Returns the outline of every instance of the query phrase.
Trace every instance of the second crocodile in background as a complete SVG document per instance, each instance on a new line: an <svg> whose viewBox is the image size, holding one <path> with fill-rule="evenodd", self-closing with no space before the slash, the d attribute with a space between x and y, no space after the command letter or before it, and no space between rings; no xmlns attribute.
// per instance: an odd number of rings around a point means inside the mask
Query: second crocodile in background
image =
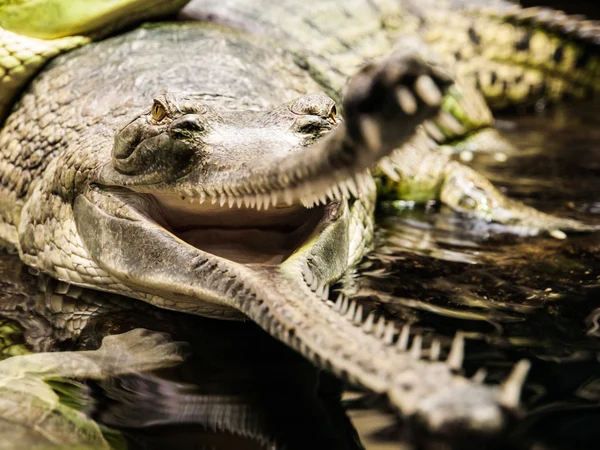
<svg viewBox="0 0 600 450"><path fill-rule="evenodd" d="M356 2L355 8L337 28L370 36L379 44L360 48L322 46L304 54L293 41L286 46L258 33L227 27L183 23L155 25L73 51L54 60L38 76L16 106L0 135L0 236L16 247L23 262L66 282L134 297L161 307L219 318L247 317L321 367L372 391L385 393L402 413L416 419L431 431L450 434L464 431L495 432L505 427L507 414L516 408L527 363L521 363L502 389L456 375L462 359L462 341L458 337L445 364L436 360L440 349L430 351L434 361L421 360L421 341L417 335L408 351L408 328L398 334L392 325L363 316L362 308L342 296L335 303L329 300L329 285L356 263L371 245L376 191L370 167L385 158L382 172L414 175L399 178L399 186L419 186L416 192L434 193L454 206L493 205L470 209L489 220L511 221L534 230L587 229L576 221L554 218L504 198L474 172L435 153L431 138L416 127L437 113L450 82L446 73L427 61L418 44L393 51L393 42L403 30L381 26L382 20L401 19L401 12L378 10L369 2ZM344 97L342 122L336 115L345 82L356 71ZM365 57L380 57L391 52L390 57L359 69ZM339 2L320 2L334 10ZM448 115L436 121L448 124Z"/></svg>

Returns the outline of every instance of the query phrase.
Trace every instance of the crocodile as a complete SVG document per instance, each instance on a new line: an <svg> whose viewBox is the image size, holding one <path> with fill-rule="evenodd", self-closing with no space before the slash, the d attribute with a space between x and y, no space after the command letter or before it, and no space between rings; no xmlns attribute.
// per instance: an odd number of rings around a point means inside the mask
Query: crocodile
<svg viewBox="0 0 600 450"><path fill-rule="evenodd" d="M38 353L17 355L0 361L0 387L3 396L0 405L0 428L3 437L0 448L5 449L45 448L50 449L75 449L79 448L100 449L116 448L108 442L112 442L118 448L124 448L122 437L99 425L76 407L78 395L83 386L67 378L85 378L99 380L171 366L179 363L183 360L178 343L171 342L166 335L138 328L123 334L106 336L97 350ZM9 324L3 323L4 328Z"/></svg>
<svg viewBox="0 0 600 450"><path fill-rule="evenodd" d="M520 387L527 370L527 362L519 363L503 387L482 384L479 377L469 380L457 374L462 358L463 339L458 334L446 362L437 361L440 351L431 351L433 362L421 359L421 340L416 336L409 351L407 327L400 332L371 313L364 319L362 307L342 295L330 302L328 287L358 261L371 245L376 186L371 167L376 165L400 191L412 190L422 199L429 194L485 219L508 222L535 232L590 228L576 221L548 216L502 196L483 177L436 152L435 130L459 130L442 93L452 91L444 60L439 61L415 38L393 47L403 30L401 10L384 8L398 3L357 2L351 13L336 2L320 2L322 7L343 9L335 29L371 39L357 50L332 37L331 46L301 52L299 42L283 45L276 34L264 33L233 18L216 15L216 25L187 23L153 25L77 49L57 58L44 67L19 100L0 133L1 237L15 247L25 264L66 282L136 298L164 308L225 319L248 318L316 364L351 382L387 396L398 411L436 433L495 432L502 429L517 406ZM469 83L459 84L451 98L471 102ZM320 37L311 41L325 44L326 38L318 26L305 21ZM441 104L448 108L421 129L419 125L437 113ZM559 34L564 30L550 22L545 29ZM484 28L496 19L476 21ZM359 68L366 58L380 59ZM546 22L533 17L536 26Z"/></svg>
<svg viewBox="0 0 600 450"><path fill-rule="evenodd" d="M139 446L148 427L170 425L194 424L194 443L199 448L211 448L209 442L221 441L237 447L300 449L310 445L320 448L362 449L340 401L341 384L326 373L319 371L297 353L271 338L251 323L217 321L157 308L112 294L86 290L45 277L30 275L15 255L5 255L0 263L0 274L9 281L0 282L0 366L0 448L62 448L127 448L133 433ZM182 438L170 434L171 445L189 445L190 434L186 432Z"/></svg>

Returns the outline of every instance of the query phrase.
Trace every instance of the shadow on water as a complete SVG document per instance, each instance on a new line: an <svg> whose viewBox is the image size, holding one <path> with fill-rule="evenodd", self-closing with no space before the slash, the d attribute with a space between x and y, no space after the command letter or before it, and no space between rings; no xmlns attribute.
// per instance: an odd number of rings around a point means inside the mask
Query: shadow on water
<svg viewBox="0 0 600 450"><path fill-rule="evenodd" d="M42 404L36 390L20 389L16 405L0 401L0 448L20 448L14 443L33 439L42 448L68 448L63 437L82 423L99 436L95 448L129 448L133 449L190 448L246 449L275 448L373 449L404 448L448 449L457 447L428 439L419 439L390 412L382 399L345 388L338 381L313 367L251 324L213 321L157 309L138 301L71 287L47 278L30 276L15 256L4 254L0 259L0 360L0 397L6 399L7 381L3 379L10 356L52 351L57 365L63 364L63 377L45 377L60 402L59 419L47 391ZM467 221L438 205L410 208L398 204L381 206L376 248L338 288L350 292L364 307L401 325L411 324L412 335L422 334L426 350L434 337L441 339L446 350L457 329L467 336L465 373L470 376L483 366L490 382L501 382L517 359L528 358L534 363L522 396L527 413L511 427L509 436L502 440L471 442L470 448L509 448L538 449L596 448L588 442L600 443L600 376L600 233L572 236L563 241L548 237L520 238L502 233L498 227ZM548 111L542 115L503 118L499 124L520 150L501 163L497 155L477 154L471 164L511 195L545 211L600 223L600 120L597 106L580 104ZM65 351L98 349L104 336L118 334L140 327L168 334L179 352L188 355L183 363L148 371L138 370L150 353L128 360L121 354L105 352L100 365L111 363L116 374L72 381L67 378ZM27 429L29 419L15 419L14 410L32 408L56 419L50 428L46 419ZM27 382L40 387L40 380L30 375Z"/></svg>
<svg viewBox="0 0 600 450"><path fill-rule="evenodd" d="M467 221L442 207L411 208L397 203L383 206L380 211L377 249L363 261L354 285L346 287L378 313L401 324L410 323L414 332L423 335L426 343L435 338L446 337L446 349L455 330L463 330L467 339L465 370L470 375L483 366L488 371L488 380L500 382L517 359L528 358L534 363L522 396L528 413L512 429L513 437L509 443L500 444L502 448L599 448L600 397L600 233L570 236L566 241L549 237L521 238L506 234L498 227ZM542 114L501 118L499 125L519 150L505 161L494 154L477 154L470 164L510 195L547 212L595 223L600 223L600 119L597 105L582 103L549 110ZM399 436L398 428L388 428L386 433L374 434L380 440ZM438 443L430 448L448 448ZM483 449L483 442L474 446Z"/></svg>

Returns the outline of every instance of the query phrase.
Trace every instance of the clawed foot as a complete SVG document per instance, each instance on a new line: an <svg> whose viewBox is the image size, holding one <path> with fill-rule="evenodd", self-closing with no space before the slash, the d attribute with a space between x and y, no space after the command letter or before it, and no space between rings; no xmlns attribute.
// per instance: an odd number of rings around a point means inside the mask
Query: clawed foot
<svg viewBox="0 0 600 450"><path fill-rule="evenodd" d="M168 334L151 331L139 328L119 335L112 335L104 337L98 353L103 355L104 363L111 362L113 366L111 372L122 373L151 370L176 364L182 362L185 356L182 343L172 341Z"/></svg>
<svg viewBox="0 0 600 450"><path fill-rule="evenodd" d="M413 135L417 126L437 113L440 107L442 98L447 88L452 84L452 80L440 69L426 62L413 50L398 50L380 63L370 63L351 79L344 101L344 113L350 138L355 146L365 147L371 154L386 154L396 148Z"/></svg>

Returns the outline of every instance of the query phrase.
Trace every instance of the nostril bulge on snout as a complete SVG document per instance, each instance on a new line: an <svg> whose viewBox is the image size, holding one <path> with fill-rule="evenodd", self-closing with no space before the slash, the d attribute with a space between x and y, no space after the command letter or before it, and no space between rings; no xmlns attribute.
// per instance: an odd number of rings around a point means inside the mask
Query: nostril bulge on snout
<svg viewBox="0 0 600 450"><path fill-rule="evenodd" d="M192 115L187 115L173 121L170 126L170 131L175 132L198 132L203 131L204 127L202 122L198 116Z"/></svg>

